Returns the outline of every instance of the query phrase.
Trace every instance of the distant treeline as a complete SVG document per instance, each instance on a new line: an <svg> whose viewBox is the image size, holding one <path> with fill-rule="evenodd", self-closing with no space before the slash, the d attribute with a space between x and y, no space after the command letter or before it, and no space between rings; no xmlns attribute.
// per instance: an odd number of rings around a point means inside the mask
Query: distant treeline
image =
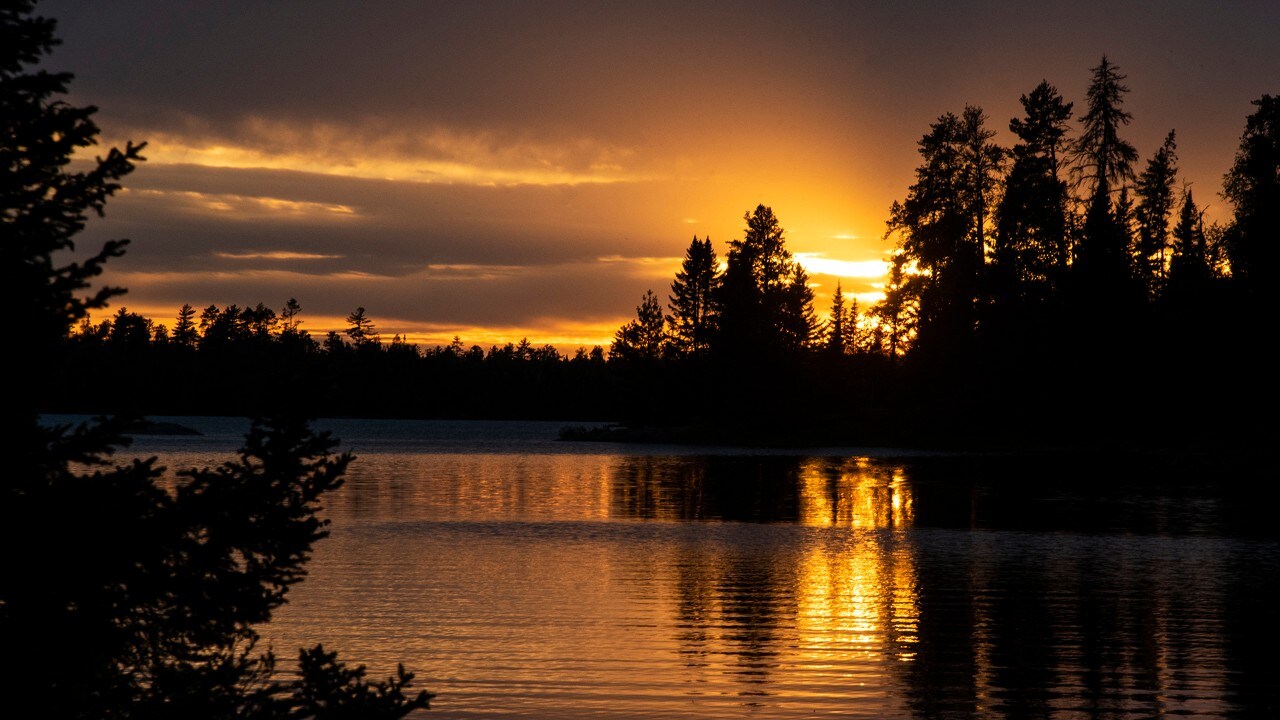
<svg viewBox="0 0 1280 720"><path fill-rule="evenodd" d="M1276 373L1265 349L1274 325L1280 244L1280 98L1265 95L1255 102L1221 195L1234 209L1226 224L1207 224L1190 186L1179 181L1174 131L1139 169L1139 153L1122 135L1132 116L1123 109L1124 77L1105 56L1093 74L1076 133L1070 123L1077 110L1045 81L1020 98L1025 114L1008 122L1017 141L1011 149L997 145L980 107L939 116L919 142L920 165L905 197L890 208L886 238L896 241L882 302L863 310L837 286L826 321L818 322L808 276L787 250L780 220L763 204L747 214L743 237L731 241L723 266L708 238L693 238L665 303L650 290L606 353L599 347L565 356L550 346L466 347L460 342L423 351L397 337L382 343L363 307L350 314L346 331L315 340L299 327L299 306L291 299L278 314L268 307L181 308L171 330L127 311L71 335L66 386L57 409L134 409L146 412L252 413L276 407L304 407L321 414L463 417L611 418L645 425L694 427L707 439L758 439L794 435L837 441L916 443L996 441L1050 446L1086 438L1119 443L1184 443L1206 438L1238 439L1260 429L1247 419L1275 403Z"/></svg>
<svg viewBox="0 0 1280 720"><path fill-rule="evenodd" d="M265 306L210 306L199 312L184 304L171 327L122 308L114 316L95 324L84 321L69 338L65 387L51 409L95 412L128 410L148 414L212 414L251 415L284 411L326 416L501 418L611 418L621 411L603 348L581 349L569 357L549 345L537 347L526 341L494 347L466 346L457 337L450 345L423 350L397 336L385 343L363 307L348 315L348 329L318 339L302 328L301 306L291 298L279 312Z"/></svg>

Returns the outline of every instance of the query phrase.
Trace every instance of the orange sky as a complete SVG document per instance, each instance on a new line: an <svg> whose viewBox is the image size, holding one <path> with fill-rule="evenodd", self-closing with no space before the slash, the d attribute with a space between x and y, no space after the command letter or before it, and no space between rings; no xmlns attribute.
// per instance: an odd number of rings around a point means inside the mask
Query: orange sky
<svg viewBox="0 0 1280 720"><path fill-rule="evenodd" d="M353 5L333 2L298 4L136 2L124 6L55 0L40 9L59 19L63 44L48 65L76 73L72 101L97 104L106 141L149 140L148 160L82 238L82 248L121 235L134 240L127 256L113 262L106 280L131 289L119 303L165 322L181 304L281 304L296 296L312 333L334 328L356 306L364 306L385 336L400 332L421 343L530 341L568 346L606 344L649 287L663 295L692 235L711 236L719 253L741 233L743 213L762 203L772 206L816 285L820 314L838 280L865 304L875 300L888 244L882 237L888 205L906 192L916 163L915 143L939 114L981 104L1004 143L1021 94L1046 78L1080 106L1091 65L1106 51L1129 77L1130 138L1145 158L1176 127L1182 171L1213 218L1226 216L1218 191L1253 98L1276 89L1280 67L1273 36L1280 14L1274 4L1166 2L1158 5L1101 3L657 3L634 7L582 2Z"/></svg>

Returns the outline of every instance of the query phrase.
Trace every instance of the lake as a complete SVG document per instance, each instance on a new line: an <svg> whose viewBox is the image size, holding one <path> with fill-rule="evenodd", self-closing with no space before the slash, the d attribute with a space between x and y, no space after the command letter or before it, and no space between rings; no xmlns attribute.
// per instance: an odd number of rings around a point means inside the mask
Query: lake
<svg viewBox="0 0 1280 720"><path fill-rule="evenodd" d="M321 643L384 678L402 661L436 697L426 717L634 718L807 717L1031 718L1280 717L1280 628L1274 602L1280 587L1280 542L1262 484L1275 478L1211 463L914 455L841 448L778 452L558 442L559 422L322 421L357 455L344 486L325 503L333 535L318 545L309 575L262 634L285 660L300 646ZM172 469L223 461L237 446L245 421L213 418L162 418L202 430L203 437L139 437L131 453L157 455Z"/></svg>

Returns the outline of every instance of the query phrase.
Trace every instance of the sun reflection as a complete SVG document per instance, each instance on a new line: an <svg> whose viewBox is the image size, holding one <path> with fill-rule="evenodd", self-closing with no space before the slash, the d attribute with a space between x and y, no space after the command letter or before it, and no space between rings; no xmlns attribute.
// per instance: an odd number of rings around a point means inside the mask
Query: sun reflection
<svg viewBox="0 0 1280 720"><path fill-rule="evenodd" d="M801 466L800 521L807 525L848 527L858 529L905 529L911 525L914 510L910 487L904 480L901 470L874 469L867 459L849 459L834 467L829 460L811 459Z"/></svg>
<svg viewBox="0 0 1280 720"><path fill-rule="evenodd" d="M797 593L800 607L796 625L809 662L837 674L851 662L874 660L906 662L915 658L919 614L915 563L904 533L913 523L913 501L910 487L899 471L874 466L866 460L852 459L835 464L817 459L807 462L801 469L800 521L809 526L856 529L856 534L811 549L803 558Z"/></svg>

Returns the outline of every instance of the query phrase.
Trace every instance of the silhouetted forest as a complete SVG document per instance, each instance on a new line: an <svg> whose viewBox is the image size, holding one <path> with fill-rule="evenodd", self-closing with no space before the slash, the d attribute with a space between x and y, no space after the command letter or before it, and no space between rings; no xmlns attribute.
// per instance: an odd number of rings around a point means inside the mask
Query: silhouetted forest
<svg viewBox="0 0 1280 720"><path fill-rule="evenodd" d="M569 354L523 342L484 349L461 342L423 350L397 337L384 343L363 307L350 314L346 331L315 339L302 328L301 307L292 299L278 312L263 305L179 309L168 323L120 310L109 320L82 323L66 342L64 384L45 409L95 411L124 408L145 413L251 414L284 407L331 415L620 419L634 426L677 427L701 439L761 441L799 435L844 442L1065 444L1082 439L1163 444L1254 436L1248 415L1272 408L1276 383L1263 349L1271 323L1280 229L1280 98L1265 95L1255 102L1221 193L1234 212L1226 224L1208 224L1191 186L1179 178L1175 131L1144 161L1124 134L1133 117L1124 109L1125 75L1104 55L1080 108L1044 81L1020 98L1024 114L1007 122L1016 143L1000 147L988 116L976 105L938 117L919 142L916 180L889 210L886 238L896 243L882 302L863 309L837 287L825 321L818 321L808 276L787 249L782 224L767 205L746 213L743 236L730 242L722 265L709 238L694 238L666 299L649 290L606 354L600 347Z"/></svg>

